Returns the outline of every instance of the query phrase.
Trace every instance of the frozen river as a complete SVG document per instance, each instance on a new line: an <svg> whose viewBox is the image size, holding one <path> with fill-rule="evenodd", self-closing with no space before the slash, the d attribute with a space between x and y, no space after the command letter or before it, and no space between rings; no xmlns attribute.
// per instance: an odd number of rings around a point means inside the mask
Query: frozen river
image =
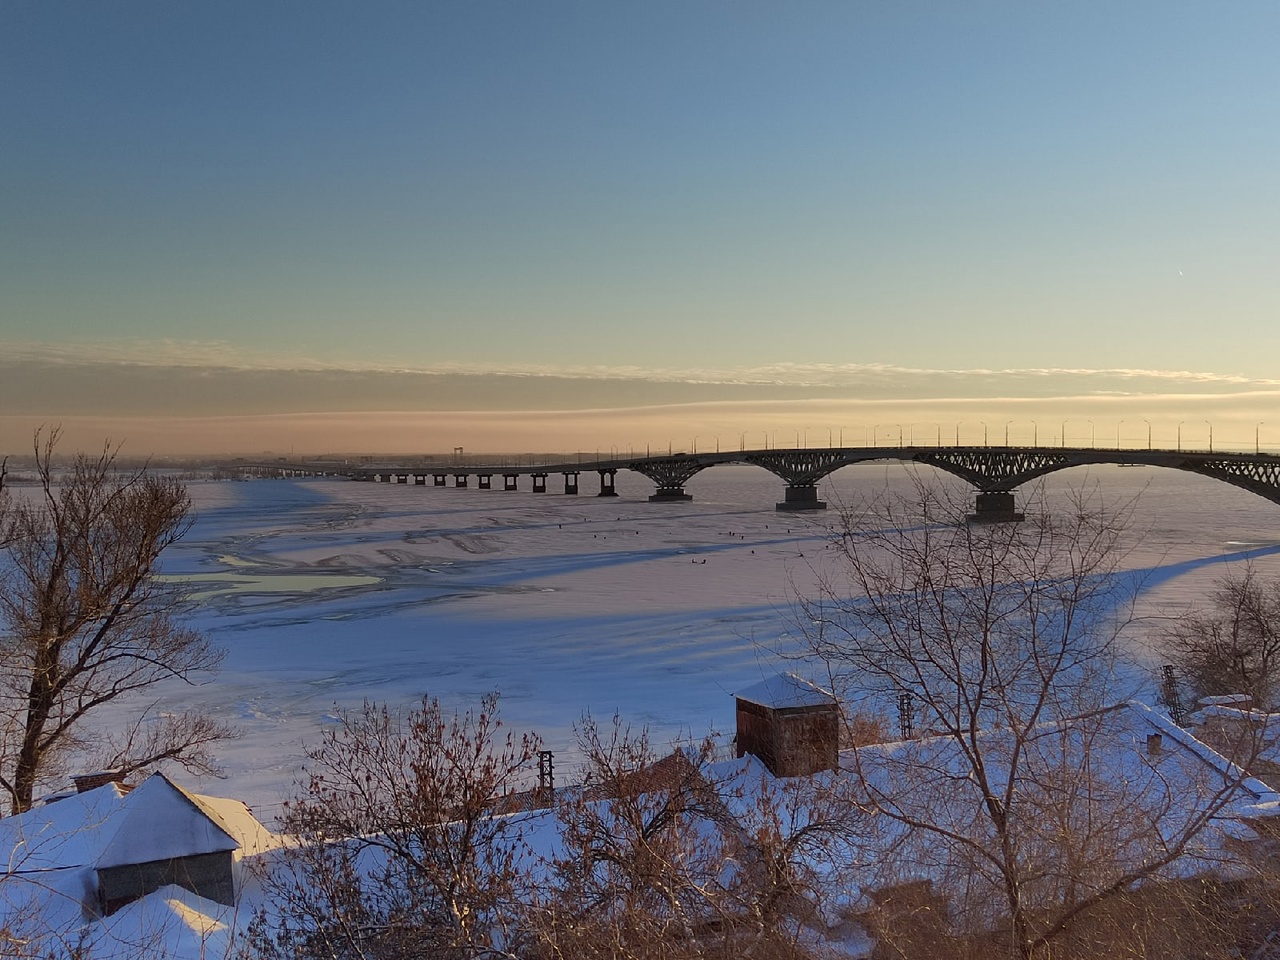
<svg viewBox="0 0 1280 960"><path fill-rule="evenodd" d="M822 515L777 514L783 483L755 467L716 467L689 482L692 503L650 504L651 482L625 471L618 476L619 498L311 480L199 483L190 488L199 518L188 537L162 559L167 573L194 579L199 592L195 623L228 653L221 674L205 685L163 691L170 701L199 705L239 726L243 737L221 751L230 780L201 787L245 798L269 818L296 774L302 750L337 708L370 699L406 704L429 692L450 706L466 706L497 689L509 727L537 730L558 755L568 755L572 723L586 712L649 726L658 741L733 727L732 693L781 667L775 652L791 629L794 597L812 593L836 507L887 491L909 491L909 475L901 464L843 468L821 488L833 508ZM1228 562L1253 555L1268 572L1279 573L1280 506L1218 482L1159 468L1093 467L1053 475L1045 490L1051 505L1065 486L1089 485L1110 505L1136 499L1127 566L1147 572L1142 609L1166 613L1205 593Z"/></svg>

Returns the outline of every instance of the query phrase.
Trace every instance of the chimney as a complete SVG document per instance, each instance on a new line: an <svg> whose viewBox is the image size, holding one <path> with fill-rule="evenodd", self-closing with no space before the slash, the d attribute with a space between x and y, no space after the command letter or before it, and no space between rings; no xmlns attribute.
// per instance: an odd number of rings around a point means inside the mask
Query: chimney
<svg viewBox="0 0 1280 960"><path fill-rule="evenodd" d="M71 776L77 793L84 793L113 782L124 786L125 773L121 771L100 771L96 772Z"/></svg>

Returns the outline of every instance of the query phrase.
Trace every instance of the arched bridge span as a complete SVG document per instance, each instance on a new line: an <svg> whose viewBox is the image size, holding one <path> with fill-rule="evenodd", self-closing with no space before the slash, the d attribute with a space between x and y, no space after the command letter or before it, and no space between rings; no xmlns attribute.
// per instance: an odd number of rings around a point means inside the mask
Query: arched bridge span
<svg viewBox="0 0 1280 960"><path fill-rule="evenodd" d="M994 522L1021 519L1014 506L1014 490L1025 483L1059 470L1096 464L1148 465L1192 472L1236 486L1280 504L1280 458L1257 454L1082 448L1021 447L862 447L858 448L801 448L658 456L530 465L366 466L348 472L355 479L425 484L429 475L437 486L444 486L451 475L455 486L466 486L470 477L477 477L480 488L490 488L494 474L504 477L504 489L516 490L518 477L531 476L535 492L546 492L548 475L563 474L566 493L578 493L578 475L597 471L601 479L600 496L615 496L614 479L619 469L631 470L653 481L657 490L649 499L656 502L691 500L684 486L701 471L723 464L749 464L761 467L786 482L785 499L777 504L778 510L813 510L827 507L817 496L817 483L842 467L879 460L894 460L924 464L951 473L976 488L975 522Z"/></svg>

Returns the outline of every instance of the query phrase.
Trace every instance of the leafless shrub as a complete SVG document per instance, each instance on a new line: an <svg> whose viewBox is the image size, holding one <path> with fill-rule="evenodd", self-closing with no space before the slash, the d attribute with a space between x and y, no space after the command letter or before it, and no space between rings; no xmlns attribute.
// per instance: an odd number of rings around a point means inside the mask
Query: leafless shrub
<svg viewBox="0 0 1280 960"><path fill-rule="evenodd" d="M579 725L579 742L591 770L584 788L564 791L557 804L561 850L551 863L551 887L534 903L530 923L538 939L538 956L561 958L681 958L724 957L786 958L807 956L801 944L801 930L819 909L824 877L809 865L822 856L823 840L847 827L849 811L817 783L798 780L786 788L771 779L718 779L706 761L713 751L710 741L658 757L645 732L633 733L616 718L604 731L590 718Z"/></svg>
<svg viewBox="0 0 1280 960"><path fill-rule="evenodd" d="M538 746L537 738L503 733L495 695L485 698L478 711L446 716L437 701L426 697L418 708L402 713L369 702L356 712L340 712L337 723L308 754L308 777L285 813L285 828L298 842L264 879L271 903L253 935L253 955L268 957L416 958L506 955L519 932L515 919L528 894L521 865L527 854L518 817L498 815L497 803L523 783Z"/></svg>
<svg viewBox="0 0 1280 960"><path fill-rule="evenodd" d="M1196 698L1232 694L1248 694L1256 708L1269 711L1275 703L1276 686L1280 681L1280 581L1267 581L1250 565L1241 570L1233 569L1218 581L1208 599L1207 609L1193 611L1175 618L1162 633L1161 644Z"/></svg>

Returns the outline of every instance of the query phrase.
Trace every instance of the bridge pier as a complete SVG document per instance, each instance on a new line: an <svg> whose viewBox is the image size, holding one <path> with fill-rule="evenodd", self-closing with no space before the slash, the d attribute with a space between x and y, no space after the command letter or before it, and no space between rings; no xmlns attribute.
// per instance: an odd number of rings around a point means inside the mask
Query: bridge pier
<svg viewBox="0 0 1280 960"><path fill-rule="evenodd" d="M579 473L575 471L567 471L563 473L564 481L564 493L567 495L578 495L578 485Z"/></svg>
<svg viewBox="0 0 1280 960"><path fill-rule="evenodd" d="M518 490L517 483L518 474L503 474L504 484L503 490L508 491L514 491Z"/></svg>
<svg viewBox="0 0 1280 960"><path fill-rule="evenodd" d="M492 474L478 474L478 489L491 489L492 485Z"/></svg>
<svg viewBox="0 0 1280 960"><path fill-rule="evenodd" d="M547 493L547 480L548 474L544 473L535 473L531 475L532 477L532 489L534 493Z"/></svg>
<svg viewBox="0 0 1280 960"><path fill-rule="evenodd" d="M600 492L596 495L599 497L614 497L618 496L615 486L616 469L599 469L598 471L600 478Z"/></svg>
<svg viewBox="0 0 1280 960"><path fill-rule="evenodd" d="M776 503L775 510L782 512L827 509L827 502L818 499L816 485L812 484L791 484L786 487L784 501Z"/></svg>
<svg viewBox="0 0 1280 960"><path fill-rule="evenodd" d="M455 487L467 487L468 483L469 475L460 473L454 475Z"/></svg>
<svg viewBox="0 0 1280 960"><path fill-rule="evenodd" d="M432 474L433 478L433 485L437 487L442 487L446 485L446 474L440 473Z"/></svg>
<svg viewBox="0 0 1280 960"><path fill-rule="evenodd" d="M670 486L659 486L656 492L648 498L650 502L673 502L690 501L694 498L685 492L682 485L674 485Z"/></svg>
<svg viewBox="0 0 1280 960"><path fill-rule="evenodd" d="M1013 491L981 491L976 494L975 512L967 517L967 522L973 524L1020 522L1026 518L1024 513L1016 511Z"/></svg>

